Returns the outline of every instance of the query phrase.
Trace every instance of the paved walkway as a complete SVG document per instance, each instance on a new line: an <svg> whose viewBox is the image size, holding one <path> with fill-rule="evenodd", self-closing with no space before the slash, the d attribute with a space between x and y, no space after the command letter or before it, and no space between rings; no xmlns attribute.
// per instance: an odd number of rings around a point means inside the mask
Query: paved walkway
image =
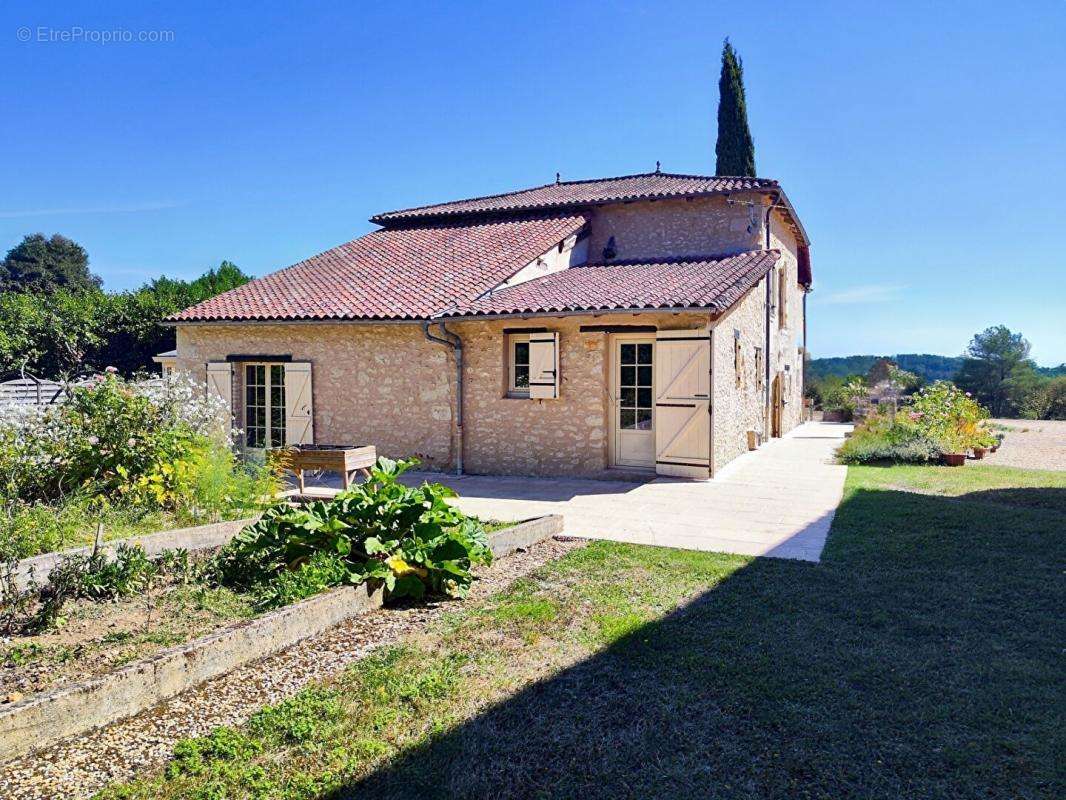
<svg viewBox="0 0 1066 800"><path fill-rule="evenodd" d="M453 477L436 473L408 473L413 481L432 480L452 486L459 494L458 505L466 512L485 519L516 520L551 513L563 514L567 535L691 549L818 561L843 489L846 467L832 463L832 455L850 426L813 421L734 460L711 481L699 482L661 478L642 483L558 478L474 476Z"/></svg>

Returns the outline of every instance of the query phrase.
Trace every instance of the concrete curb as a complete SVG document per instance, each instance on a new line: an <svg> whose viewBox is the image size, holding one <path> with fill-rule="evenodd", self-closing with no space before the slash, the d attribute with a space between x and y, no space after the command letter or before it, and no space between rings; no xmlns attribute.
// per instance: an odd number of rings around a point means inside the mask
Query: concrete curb
<svg viewBox="0 0 1066 800"><path fill-rule="evenodd" d="M119 545L141 545L148 556L157 555L165 550L181 548L192 551L223 546L242 529L258 520L258 516L248 518L164 531L118 540L109 541L102 544L100 551L113 554ZM40 584L46 583L51 572L62 558L77 554L89 554L92 546L84 546L40 555L19 561L13 571L13 581L19 590L25 589L31 576Z"/></svg>
<svg viewBox="0 0 1066 800"><path fill-rule="evenodd" d="M34 695L9 705L0 706L0 762L16 758L64 739L139 713L197 685L325 631L348 618L374 610L382 605L382 591L368 593L365 586L339 588L249 620L233 623L207 635L145 657L108 674ZM563 531L563 518L558 514L523 522L489 536L494 557L501 558Z"/></svg>
<svg viewBox="0 0 1066 800"><path fill-rule="evenodd" d="M529 520L490 535L490 548L497 559L511 554L520 549L526 548L539 541L562 533L564 526L564 519L562 515L553 514Z"/></svg>

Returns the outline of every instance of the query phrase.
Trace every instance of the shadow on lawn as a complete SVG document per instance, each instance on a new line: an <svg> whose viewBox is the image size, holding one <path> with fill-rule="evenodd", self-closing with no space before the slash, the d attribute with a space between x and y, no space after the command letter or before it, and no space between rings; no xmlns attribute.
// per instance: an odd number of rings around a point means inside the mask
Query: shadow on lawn
<svg viewBox="0 0 1066 800"><path fill-rule="evenodd" d="M952 498L863 490L851 494L839 510L822 565L758 558L678 611L637 630L594 656L495 705L331 797L398 798L979 797L1062 797L1061 760L1056 768L1057 716L1063 689L1061 662L1065 518L1045 508L1066 508L1065 490L999 490Z"/></svg>

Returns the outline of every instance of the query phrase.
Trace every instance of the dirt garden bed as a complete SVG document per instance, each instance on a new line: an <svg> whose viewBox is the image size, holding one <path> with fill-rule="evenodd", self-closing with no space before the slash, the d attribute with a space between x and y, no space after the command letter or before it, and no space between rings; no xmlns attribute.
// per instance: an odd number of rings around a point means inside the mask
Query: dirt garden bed
<svg viewBox="0 0 1066 800"><path fill-rule="evenodd" d="M369 596L363 587L340 587L256 616L256 596L211 585L196 564L180 560L180 568L157 571L157 582L136 595L103 603L84 597L65 603L44 631L30 628L6 641L0 678L0 744L9 757L141 711L191 687L319 633L349 617L368 612L382 603L380 590ZM499 558L562 531L560 517L547 517L520 523L488 523L490 550ZM52 576L62 580L62 568Z"/></svg>
<svg viewBox="0 0 1066 800"><path fill-rule="evenodd" d="M64 602L55 619L18 633L0 631L0 705L77 680L103 675L153 653L189 641L234 622L257 616L255 596L214 585L197 571L219 548L213 546L194 551L183 569L161 571L140 593L103 600L84 597ZM87 548L26 560L38 562L35 577L46 579L63 555L80 554ZM482 523L497 544L505 541L501 534L517 523L491 520ZM166 555L167 550L153 546L152 537L127 542L143 548L147 556ZM42 602L34 599L26 611L27 616L41 611ZM229 526L223 538L231 538L241 527ZM169 531L156 535L169 542ZM29 574L28 570L20 570L20 578ZM213 537L204 543L218 545ZM186 537L182 542L196 545Z"/></svg>
<svg viewBox="0 0 1066 800"><path fill-rule="evenodd" d="M252 597L223 588L212 587L199 583L185 583L172 576L167 582L142 595L101 602L85 598L69 602L56 622L41 631L0 638L0 701L14 702L29 694L45 691L73 680L82 680L109 672L155 651L188 641L228 623L254 616Z"/></svg>

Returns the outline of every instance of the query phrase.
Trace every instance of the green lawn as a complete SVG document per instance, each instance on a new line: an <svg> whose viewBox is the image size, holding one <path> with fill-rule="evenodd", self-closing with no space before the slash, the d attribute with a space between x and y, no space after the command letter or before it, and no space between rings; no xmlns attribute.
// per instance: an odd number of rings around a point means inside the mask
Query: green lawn
<svg viewBox="0 0 1066 800"><path fill-rule="evenodd" d="M248 725L183 743L165 772L108 793L109 798L705 798L1047 798L1063 796L1064 592L1066 505L1062 475L970 466L964 468L854 467L821 565L595 542L486 601L458 608L439 629L402 647L380 651L333 682L258 714Z"/></svg>

